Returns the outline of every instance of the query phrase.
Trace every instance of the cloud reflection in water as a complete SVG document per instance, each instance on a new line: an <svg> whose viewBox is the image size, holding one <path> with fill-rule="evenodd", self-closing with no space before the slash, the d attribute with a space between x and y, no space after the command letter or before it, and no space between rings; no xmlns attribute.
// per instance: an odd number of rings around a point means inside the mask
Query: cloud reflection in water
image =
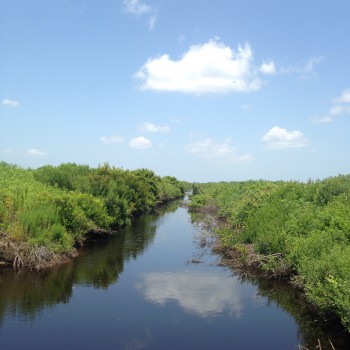
<svg viewBox="0 0 350 350"><path fill-rule="evenodd" d="M239 318L243 309L243 305L239 286L240 282L234 278L211 273L205 273L186 271L188 272L166 273L150 273L143 275L143 279L142 283L137 285L138 291L143 294L146 300L162 305L165 305L168 301L175 300L187 312L194 313L203 318L212 317L224 312L229 312L230 316Z"/></svg>

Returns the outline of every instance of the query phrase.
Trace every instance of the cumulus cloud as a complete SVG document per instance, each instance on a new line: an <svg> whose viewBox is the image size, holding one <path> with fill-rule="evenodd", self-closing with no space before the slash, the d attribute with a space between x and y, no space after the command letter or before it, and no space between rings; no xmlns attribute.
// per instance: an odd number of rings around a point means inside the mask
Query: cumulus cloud
<svg viewBox="0 0 350 350"><path fill-rule="evenodd" d="M150 273L143 276L143 282L136 286L137 290L144 295L145 299L154 303L164 306L167 302L176 301L186 312L198 315L203 318L214 317L224 312L229 312L230 316L238 318L241 316L243 308L242 298L238 280L233 278L229 278L215 274L195 272L190 272L164 273Z"/></svg>
<svg viewBox="0 0 350 350"><path fill-rule="evenodd" d="M13 108L17 107L19 106L19 102L17 101L5 98L5 99L2 100L1 104L6 107Z"/></svg>
<svg viewBox="0 0 350 350"><path fill-rule="evenodd" d="M265 148L270 149L276 149L299 148L308 147L308 140L304 137L303 133L297 130L293 131L287 131L286 129L275 126L266 133L262 138Z"/></svg>
<svg viewBox="0 0 350 350"><path fill-rule="evenodd" d="M152 147L152 145L151 141L146 138L142 136L138 137L130 139L129 144L130 147L136 149L147 149Z"/></svg>
<svg viewBox="0 0 350 350"><path fill-rule="evenodd" d="M253 53L249 44L239 45L236 51L225 45L217 39L213 39L204 44L191 46L187 52L178 60L173 60L166 54L156 58L150 58L140 69L134 76L141 82L141 89L147 90L166 91L171 91L196 94L211 93L224 93L232 91L243 92L247 92L260 89L261 82L257 75L257 70L253 65Z"/></svg>
<svg viewBox="0 0 350 350"><path fill-rule="evenodd" d="M276 68L273 60L268 60L263 62L260 67L260 71L264 74L269 74L271 75L276 74Z"/></svg>
<svg viewBox="0 0 350 350"><path fill-rule="evenodd" d="M135 75L135 77L140 83L141 90L169 91L196 94L198 95L206 93L225 93L233 91L240 92L248 92L261 89L262 83L260 75L291 74L298 74L301 79L308 79L317 76L316 71L316 67L323 61L323 57L312 57L300 64L285 66L278 66L273 59L264 60L260 66L253 65L253 52L251 46L247 43L238 46L237 50L233 50L231 47L227 46L216 37L203 44L190 46L189 48L178 60L170 58L169 54L164 54L158 57L152 57L147 60Z"/></svg>
<svg viewBox="0 0 350 350"><path fill-rule="evenodd" d="M155 133L165 133L170 132L170 127L168 126L158 126L152 123L144 122L139 127L141 131L143 131Z"/></svg>
<svg viewBox="0 0 350 350"><path fill-rule="evenodd" d="M121 143L125 140L123 138L117 135L113 135L111 136L103 136L100 138L101 142L106 143L104 144Z"/></svg>
<svg viewBox="0 0 350 350"><path fill-rule="evenodd" d="M153 7L148 5L144 2L140 0L124 0L123 2L125 11L128 13L138 16L143 15L143 16L147 16L147 19L149 30L152 30L154 27L157 19L157 15L156 11Z"/></svg>
<svg viewBox="0 0 350 350"><path fill-rule="evenodd" d="M33 148L29 149L27 149L26 152L27 155L30 156L36 157L40 157L48 155L48 152Z"/></svg>
<svg viewBox="0 0 350 350"><path fill-rule="evenodd" d="M223 140L225 141L221 143L209 138L191 143L185 146L186 152L196 155L203 159L220 162L225 162L246 161L254 159L250 154L238 155L238 148L231 145L231 140L229 139Z"/></svg>

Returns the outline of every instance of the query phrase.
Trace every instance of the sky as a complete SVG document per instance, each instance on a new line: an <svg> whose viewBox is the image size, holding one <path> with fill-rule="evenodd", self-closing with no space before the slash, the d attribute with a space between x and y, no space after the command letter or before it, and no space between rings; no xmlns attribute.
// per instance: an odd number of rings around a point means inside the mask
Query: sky
<svg viewBox="0 0 350 350"><path fill-rule="evenodd" d="M112 0L0 0L0 160L28 168L72 162L96 167L105 163L124 169L148 168L161 176L171 175L183 180L199 182L240 181L253 179L305 181L350 173L350 0Z"/></svg>

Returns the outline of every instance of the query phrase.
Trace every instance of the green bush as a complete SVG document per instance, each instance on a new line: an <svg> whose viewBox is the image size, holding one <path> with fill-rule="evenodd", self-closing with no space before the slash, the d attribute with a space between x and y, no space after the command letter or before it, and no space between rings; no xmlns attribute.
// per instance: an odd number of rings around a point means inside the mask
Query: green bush
<svg viewBox="0 0 350 350"><path fill-rule="evenodd" d="M159 202L166 202L182 197L184 194L184 189L182 185L175 177L166 176L162 178L161 178L157 185L157 198Z"/></svg>
<svg viewBox="0 0 350 350"><path fill-rule="evenodd" d="M23 169L0 161L0 232L13 240L26 241L36 245L52 246L54 250L61 249L70 249L74 242L82 240L87 231L100 228L109 230L118 228L131 222L135 216L153 209L157 203L176 198L183 194L182 184L175 177L158 177L152 170L142 169L131 171L115 168L105 164L96 169L74 163L62 164L57 167L47 165L35 170Z"/></svg>
<svg viewBox="0 0 350 350"><path fill-rule="evenodd" d="M288 267L295 279L304 289L309 300L325 312L335 312L342 321L344 326L350 331L350 202L350 175L341 175L336 177L304 183L294 182L276 182L252 181L232 183L206 184L198 184L196 190L201 195L193 197L193 207L198 208L213 200L219 208L219 214L226 222L226 227L218 231L221 238L221 243L228 246L239 247L248 243L254 245L256 253L268 256L278 256L279 260L269 262L267 268L271 270L278 269L280 265Z"/></svg>
<svg viewBox="0 0 350 350"><path fill-rule="evenodd" d="M24 233L30 238L35 238L39 236L42 232L50 229L52 225L59 223L59 219L57 213L56 208L48 204L44 204L46 205L41 205L37 207L33 207L24 211L20 215L20 220L22 227Z"/></svg>
<svg viewBox="0 0 350 350"><path fill-rule="evenodd" d="M191 200L188 205L190 209L191 210L195 211L203 207L209 203L209 197L207 196L198 194L192 197L191 196Z"/></svg>

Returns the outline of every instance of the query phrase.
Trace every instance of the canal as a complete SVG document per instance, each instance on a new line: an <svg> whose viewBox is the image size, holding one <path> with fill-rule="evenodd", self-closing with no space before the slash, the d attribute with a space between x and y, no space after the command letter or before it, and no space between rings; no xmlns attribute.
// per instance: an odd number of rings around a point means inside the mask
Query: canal
<svg viewBox="0 0 350 350"><path fill-rule="evenodd" d="M121 230L117 235L84 248L79 256L69 263L40 273L22 271L16 274L10 269L0 269L0 349L123 349L128 350L163 349L240 349L298 349L299 344L314 350L320 340L323 349L331 349L329 338L337 350L350 349L350 338L337 329L325 329L306 308L297 292L284 283L241 276L226 268L218 266L219 257L200 244L201 226L193 222L186 209L175 203L155 215L146 215L139 218L131 225Z"/></svg>

